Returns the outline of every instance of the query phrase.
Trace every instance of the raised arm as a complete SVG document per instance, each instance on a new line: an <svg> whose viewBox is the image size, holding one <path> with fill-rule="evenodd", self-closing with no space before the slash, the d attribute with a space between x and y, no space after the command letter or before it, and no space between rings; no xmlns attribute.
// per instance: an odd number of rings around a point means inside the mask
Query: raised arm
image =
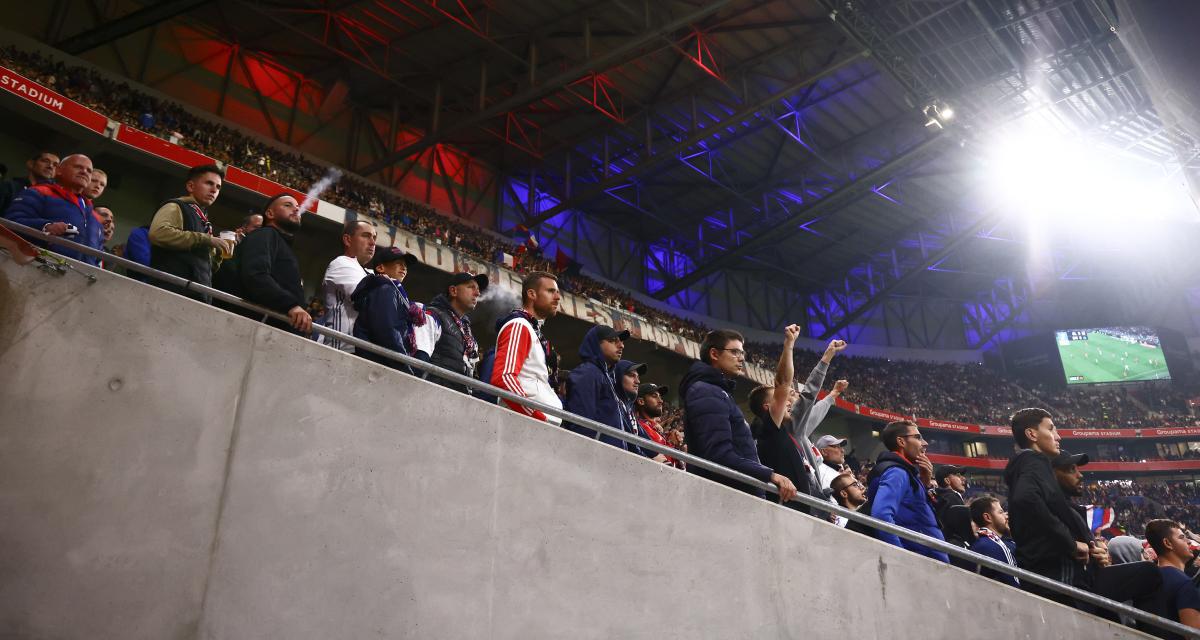
<svg viewBox="0 0 1200 640"><path fill-rule="evenodd" d="M814 404L812 409L805 418L805 422L802 432L805 437L810 437L827 415L829 411L843 391L848 387L849 383L845 380L839 380L835 383L832 391L819 401Z"/></svg>
<svg viewBox="0 0 1200 640"><path fill-rule="evenodd" d="M771 401L769 407L771 417L775 425L780 425L785 415L794 377L794 346L800 330L797 324L787 326L784 330L784 344L777 367Z"/></svg>

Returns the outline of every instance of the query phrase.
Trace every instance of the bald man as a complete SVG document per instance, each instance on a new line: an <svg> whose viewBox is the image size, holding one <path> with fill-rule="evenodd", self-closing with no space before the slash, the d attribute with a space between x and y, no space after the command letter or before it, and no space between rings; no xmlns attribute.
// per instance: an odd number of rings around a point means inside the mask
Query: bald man
<svg viewBox="0 0 1200 640"><path fill-rule="evenodd" d="M91 201L82 194L89 185L93 168L91 160L82 154L75 154L66 157L55 167L54 182L34 185L20 192L5 213L7 219L44 232L51 235L62 237L98 250L102 248L102 223L94 217ZM64 247L53 245L48 248L56 253L94 265L98 265L98 258Z"/></svg>

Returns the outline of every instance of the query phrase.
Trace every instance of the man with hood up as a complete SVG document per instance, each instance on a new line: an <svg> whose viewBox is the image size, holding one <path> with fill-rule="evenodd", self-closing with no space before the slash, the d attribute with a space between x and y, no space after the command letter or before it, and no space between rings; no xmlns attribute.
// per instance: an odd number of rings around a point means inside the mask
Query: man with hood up
<svg viewBox="0 0 1200 640"><path fill-rule="evenodd" d="M480 358L478 343L473 335L469 313L474 310L482 293L488 288L489 278L483 274L475 275L463 272L453 274L446 291L437 295L425 308L427 322L416 330L417 356L447 370L471 377ZM466 394L471 395L470 390L463 385L453 383L431 374L428 379L436 383Z"/></svg>
<svg viewBox="0 0 1200 640"><path fill-rule="evenodd" d="M933 511L929 491L933 482L933 468L925 453L927 445L916 424L910 421L898 421L887 424L880 434L880 439L888 450L880 455L868 477L868 498L871 504L871 515L878 519L941 540L945 540ZM943 562L949 562L948 555L892 534L877 530L876 537L881 540Z"/></svg>
<svg viewBox="0 0 1200 640"><path fill-rule="evenodd" d="M617 369L624 351L624 342L631 336L628 331L617 331L611 327L603 325L595 325L587 332L579 349L579 355L582 362L571 371L568 379L566 401L564 407L567 411L628 432L630 428L624 395ZM568 428L587 437L597 438L605 443L630 451L629 445L623 441L582 426L568 423Z"/></svg>
<svg viewBox="0 0 1200 640"><path fill-rule="evenodd" d="M1003 476L1009 489L1009 523L1016 546L1016 558L1019 567L1069 585L1076 584L1077 573L1081 571L1089 558L1091 534L1058 485L1051 462L1060 453L1060 438L1049 412L1039 408L1026 408L1014 413L1011 420L1012 433L1019 450L1008 463ZM1027 591L1070 606L1076 606L1074 600L1023 580L1021 587Z"/></svg>
<svg viewBox="0 0 1200 640"><path fill-rule="evenodd" d="M358 315L353 330L353 336L390 350L416 357L417 353L415 328L423 325L427 320L423 309L409 298L403 284L410 266L418 262L416 256L396 247L377 249L368 265L375 273L365 278L360 282L351 296L351 301ZM392 360L361 349L360 355L367 359L412 374L411 369Z"/></svg>

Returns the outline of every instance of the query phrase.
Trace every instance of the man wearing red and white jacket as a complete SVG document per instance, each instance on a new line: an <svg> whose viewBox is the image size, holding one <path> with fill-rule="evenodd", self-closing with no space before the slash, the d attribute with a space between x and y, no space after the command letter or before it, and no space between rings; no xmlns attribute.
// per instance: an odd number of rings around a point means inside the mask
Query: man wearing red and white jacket
<svg viewBox="0 0 1200 640"><path fill-rule="evenodd" d="M555 408L561 408L562 404L551 381L556 362L551 362L549 344L542 338L541 325L557 313L561 298L556 276L545 272L531 272L522 282L522 308L513 311L503 322L498 334L495 361L490 383L499 388ZM506 400L505 404L513 410L556 425L561 423L560 419Z"/></svg>

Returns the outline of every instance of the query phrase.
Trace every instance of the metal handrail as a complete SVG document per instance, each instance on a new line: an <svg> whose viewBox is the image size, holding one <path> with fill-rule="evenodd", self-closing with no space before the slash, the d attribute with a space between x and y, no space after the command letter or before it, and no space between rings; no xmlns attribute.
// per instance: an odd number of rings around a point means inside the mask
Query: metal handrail
<svg viewBox="0 0 1200 640"><path fill-rule="evenodd" d="M776 486L708 460L540 402L518 395L476 379L445 369L411 356L387 349L314 323L314 332L435 376L524 406L654 452L660 453L751 487L778 494ZM1187 637L1200 639L1200 630L1097 595L905 528L853 511L833 503L800 492L791 500L823 512L830 513L967 561L1072 598ZM290 319L285 315L254 304L222 291L56 236L1 218L0 224L23 234L122 266L127 269L149 276L189 291L200 293L290 325ZM72 260L64 256L50 254L53 260Z"/></svg>

